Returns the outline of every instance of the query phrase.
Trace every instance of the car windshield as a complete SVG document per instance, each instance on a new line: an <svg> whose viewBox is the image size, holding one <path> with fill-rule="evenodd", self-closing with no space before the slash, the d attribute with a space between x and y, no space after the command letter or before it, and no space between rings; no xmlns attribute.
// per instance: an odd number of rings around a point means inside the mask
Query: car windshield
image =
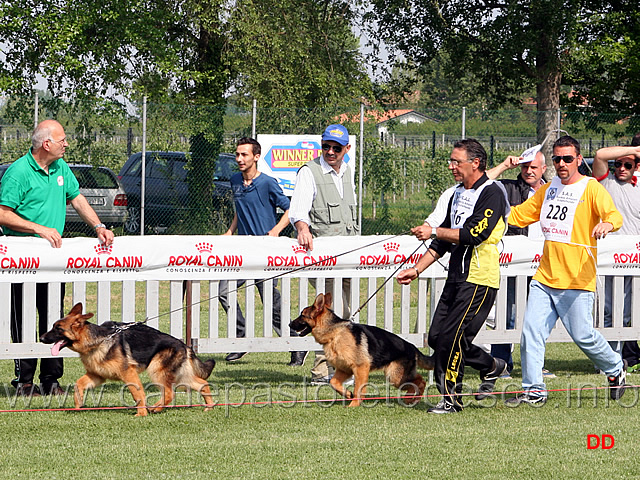
<svg viewBox="0 0 640 480"><path fill-rule="evenodd" d="M97 188L104 189L117 189L118 186L114 177L106 170L98 168L76 167L71 167L71 168L79 183L80 188L88 188L93 189Z"/></svg>
<svg viewBox="0 0 640 480"><path fill-rule="evenodd" d="M234 157L230 156L220 156L216 164L214 176L214 180L222 180L226 181L230 180L231 176L235 173L239 171L238 166L236 162Z"/></svg>

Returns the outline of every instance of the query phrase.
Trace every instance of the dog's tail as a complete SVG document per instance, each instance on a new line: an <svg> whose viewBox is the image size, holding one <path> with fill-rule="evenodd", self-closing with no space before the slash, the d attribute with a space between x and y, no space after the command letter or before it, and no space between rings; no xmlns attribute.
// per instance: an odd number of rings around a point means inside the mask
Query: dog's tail
<svg viewBox="0 0 640 480"><path fill-rule="evenodd" d="M416 356L417 363L420 368L427 370L434 370L435 364L433 355L431 356L426 356L416 348L417 355Z"/></svg>
<svg viewBox="0 0 640 480"><path fill-rule="evenodd" d="M190 353L191 360L195 374L199 377L206 380L210 375L215 366L216 363L214 359L209 359L203 362L192 350Z"/></svg>

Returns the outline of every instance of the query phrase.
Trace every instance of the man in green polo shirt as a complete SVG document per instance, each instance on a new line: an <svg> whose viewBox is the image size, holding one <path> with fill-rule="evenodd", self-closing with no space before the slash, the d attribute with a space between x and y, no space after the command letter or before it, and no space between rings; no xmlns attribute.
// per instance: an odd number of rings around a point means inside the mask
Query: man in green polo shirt
<svg viewBox="0 0 640 480"><path fill-rule="evenodd" d="M84 196L80 194L78 181L62 157L68 144L62 124L54 120L45 120L38 125L32 135L32 147L28 153L14 162L5 172L0 185L0 223L6 236L37 236L45 239L55 248L61 248L67 201L71 204L85 222L94 228L99 240L106 245L113 243L113 233L103 225ZM12 381L19 395L63 394L58 381L63 373L62 359L44 358L41 363L40 376L41 388L32 384L38 359L23 359L15 360L16 379ZM11 313L11 335L14 342L22 342L22 304L23 284L12 284ZM47 331L48 284L36 284L36 308L38 312L40 333ZM63 316L62 308L64 293L64 284L62 284L60 317Z"/></svg>

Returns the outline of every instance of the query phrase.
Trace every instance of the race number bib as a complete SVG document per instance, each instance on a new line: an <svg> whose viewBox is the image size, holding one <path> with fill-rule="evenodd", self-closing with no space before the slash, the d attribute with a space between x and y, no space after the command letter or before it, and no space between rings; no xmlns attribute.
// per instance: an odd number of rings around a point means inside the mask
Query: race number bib
<svg viewBox="0 0 640 480"><path fill-rule="evenodd" d="M540 216L540 223L544 237L548 240L563 243L571 243L571 237L576 209L587 185L590 178L586 177L576 183L564 186L558 177L554 177L549 188L547 189Z"/></svg>
<svg viewBox="0 0 640 480"><path fill-rule="evenodd" d="M481 193L485 187L493 183L493 180L487 180L477 189L465 189L463 184L458 185L453 195L450 221L451 219L451 229L461 229L465 222L472 214L478 199Z"/></svg>

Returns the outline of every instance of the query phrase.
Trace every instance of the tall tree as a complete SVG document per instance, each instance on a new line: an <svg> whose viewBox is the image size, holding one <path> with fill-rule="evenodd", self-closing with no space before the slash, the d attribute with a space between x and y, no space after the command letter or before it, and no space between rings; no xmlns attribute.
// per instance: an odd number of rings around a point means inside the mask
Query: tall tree
<svg viewBox="0 0 640 480"><path fill-rule="evenodd" d="M460 75L473 75L481 81L476 84L495 99L495 106L506 103L535 85L536 89L538 118L537 133L538 141L542 141L556 125L555 115L560 105L562 78L575 62L580 40L595 16L606 16L618 9L628 11L636 1L624 0L609 2L598 0L506 0L487 1L467 0L448 0L437 2L430 0L372 0L372 8L366 17L380 32L381 38L419 66L427 66L440 50L446 52L452 60L452 70Z"/></svg>
<svg viewBox="0 0 640 480"><path fill-rule="evenodd" d="M352 30L352 25L359 13L353 7L360 2L340 0L246 0L238 3L231 17L232 30L229 47L238 73L233 86L243 104L255 99L262 108L258 116L258 126L261 131L306 132L318 131L329 117L336 116L335 108L358 104L354 100L371 94L371 84L364 67L364 61L359 51L359 43Z"/></svg>

